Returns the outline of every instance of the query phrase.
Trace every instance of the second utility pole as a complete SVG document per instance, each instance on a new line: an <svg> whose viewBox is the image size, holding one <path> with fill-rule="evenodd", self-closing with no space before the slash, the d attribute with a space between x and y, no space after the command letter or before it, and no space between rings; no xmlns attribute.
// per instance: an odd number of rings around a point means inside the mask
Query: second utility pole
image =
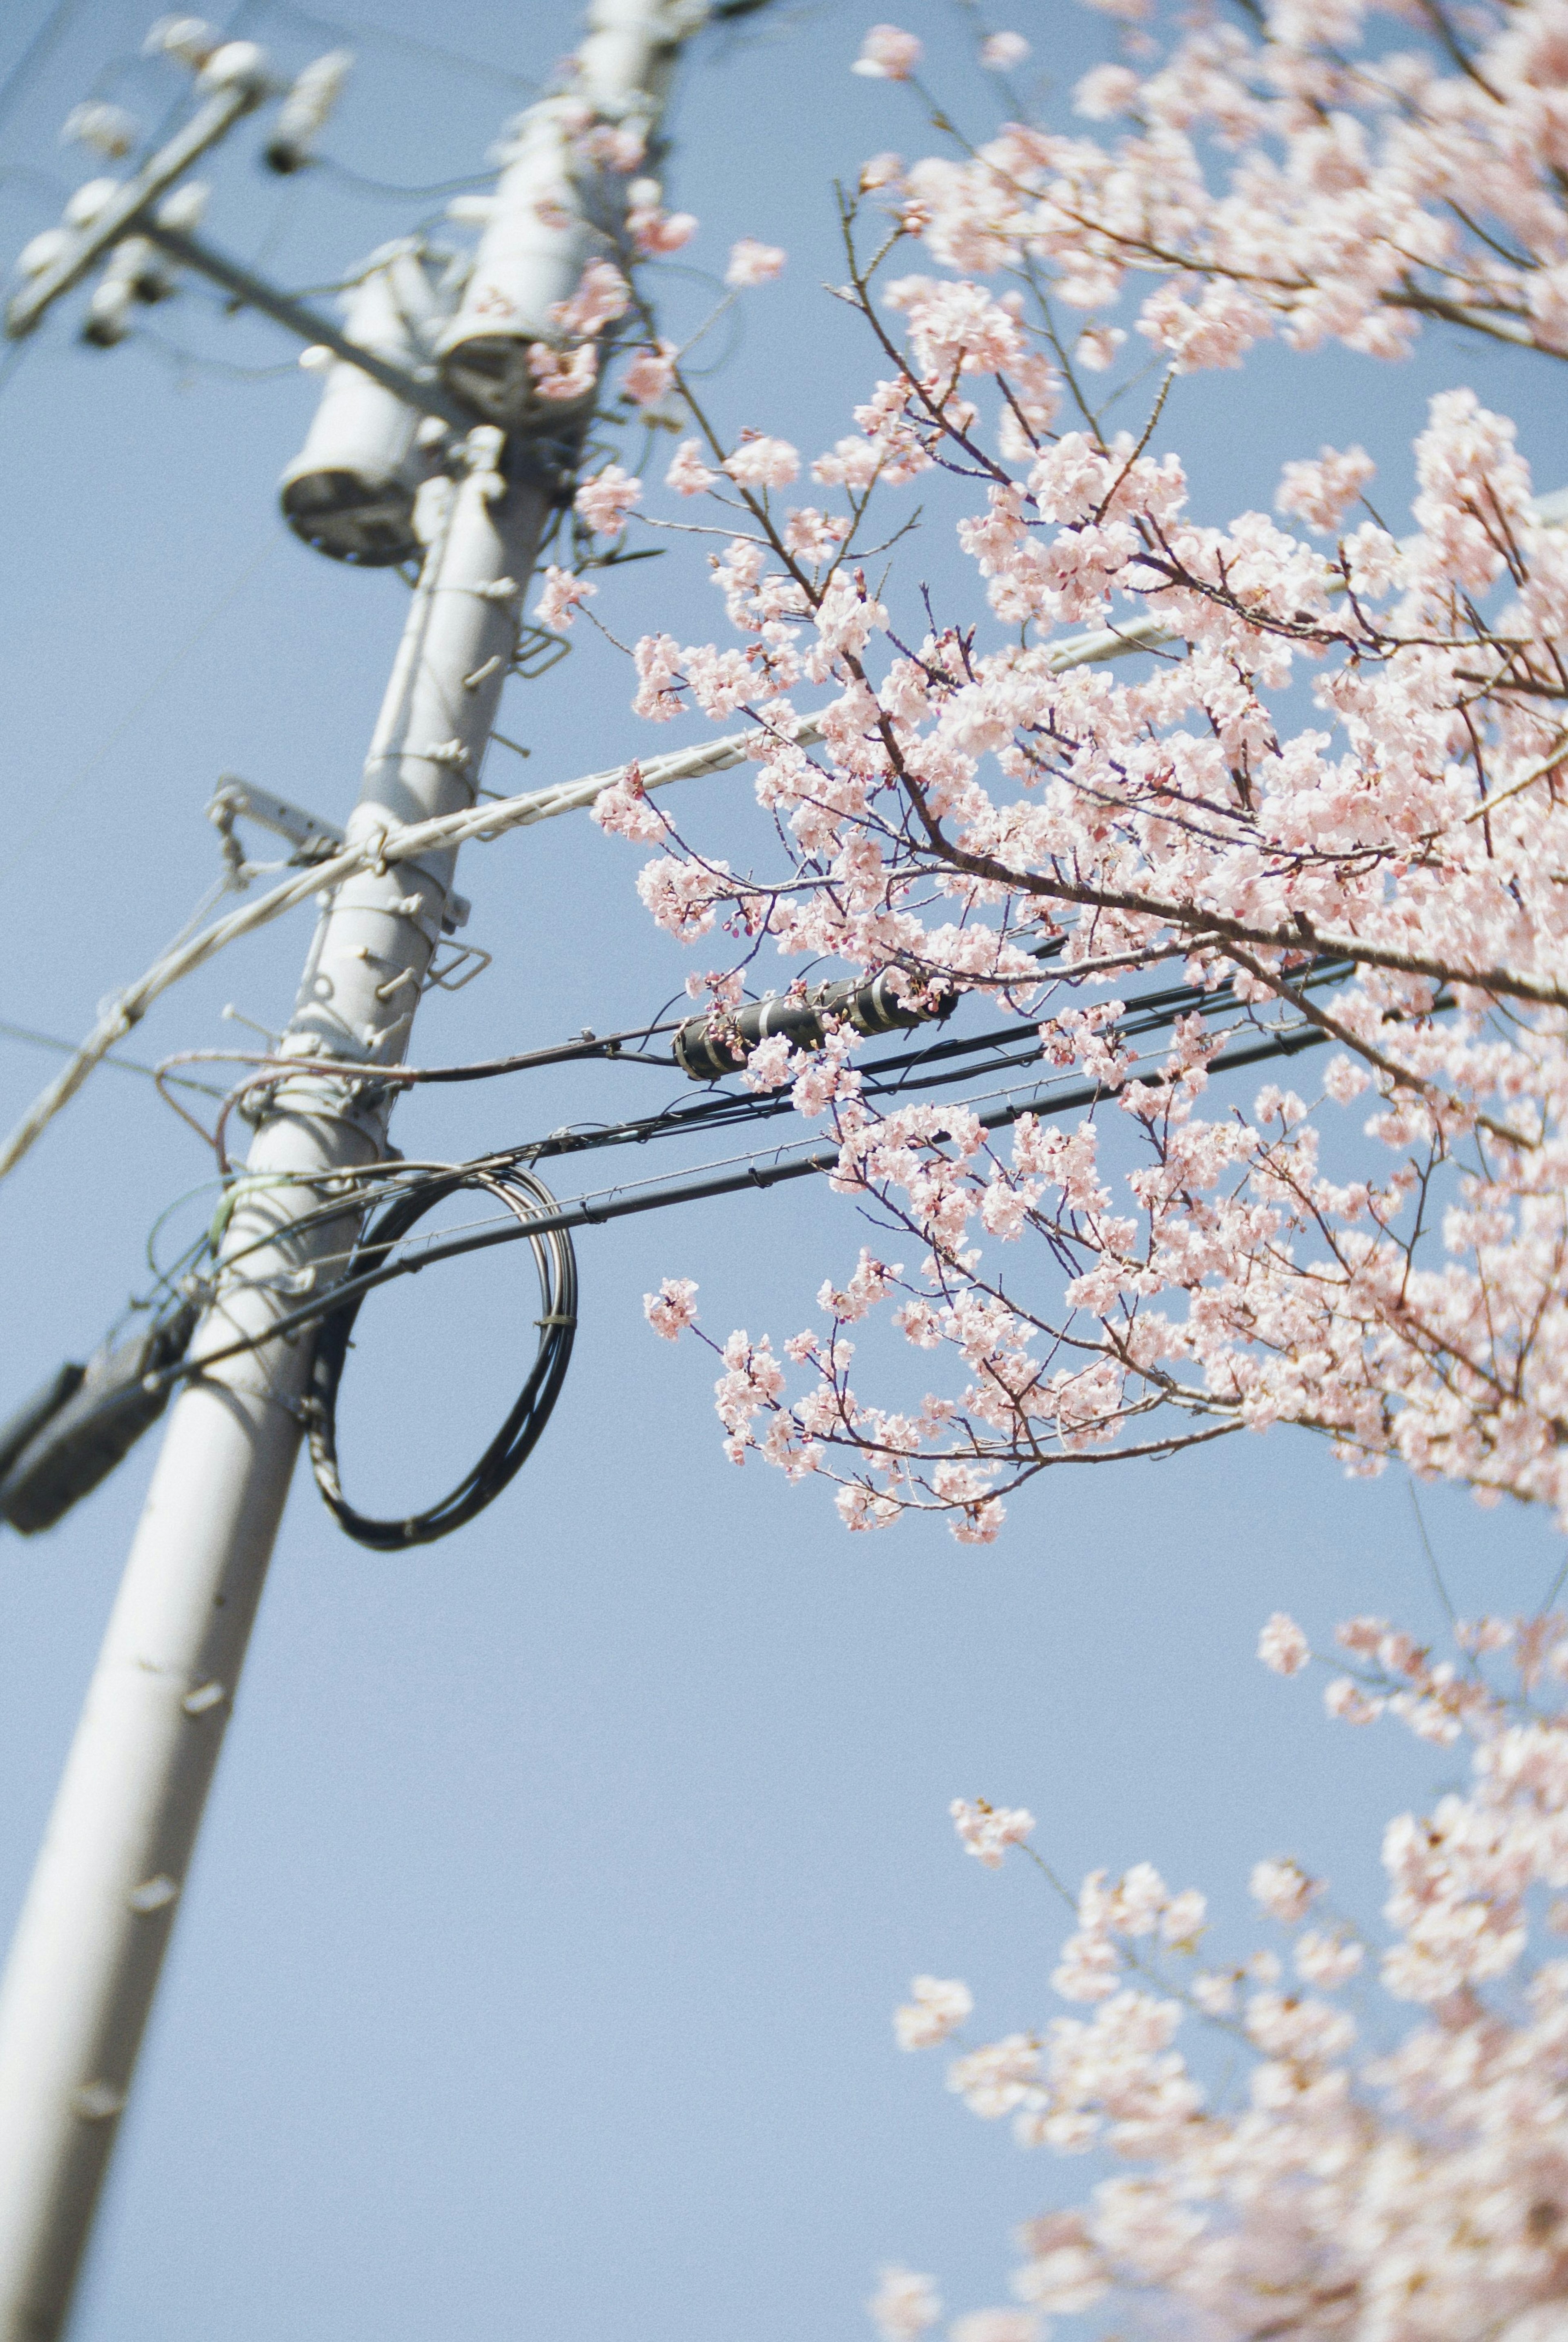
<svg viewBox="0 0 1568 2342"><path fill-rule="evenodd" d="M185 1388L175 1408L13 1947L0 2001L0 2342L54 2342L65 2323L232 1705L300 1441L309 1342L297 1339L232 1359ZM460 312L443 337L447 386L484 417L421 503L427 541L421 576L372 745L350 837L470 806L516 640L521 600L558 491L560 442L580 435L582 414L527 398L526 345L551 334L550 306L571 296L584 265L624 219L625 178L583 162L582 132L595 123L652 137L681 42L706 15L700 0L594 0L571 91L524 115ZM193 1355L265 1330L306 1290L331 1282L355 1223L342 1176L384 1153L386 1099L373 1085L310 1072L312 1056L351 1057L369 1072L400 1061L450 897L454 855L355 877L325 904L283 1051L300 1065L281 1079L249 1157L225 1251L257 1246L224 1280L194 1339ZM344 1219L304 1231L294 1225L334 1192L345 1195Z"/></svg>

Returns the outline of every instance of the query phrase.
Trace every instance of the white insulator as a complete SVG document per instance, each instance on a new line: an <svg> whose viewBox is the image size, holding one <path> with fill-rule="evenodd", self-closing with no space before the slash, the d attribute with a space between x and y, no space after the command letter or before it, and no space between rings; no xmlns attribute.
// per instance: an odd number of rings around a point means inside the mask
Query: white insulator
<svg viewBox="0 0 1568 2342"><path fill-rule="evenodd" d="M413 518L415 491L431 468L432 456L417 441L420 414L346 360L327 363L322 399L303 451L284 474L280 500L288 523L305 542L332 557L361 565L386 565L413 556L419 550ZM425 365L441 315L424 269L415 254L402 246L366 274L345 302L346 337L407 372Z"/></svg>
<svg viewBox="0 0 1568 2342"><path fill-rule="evenodd" d="M18 256L16 266L21 275L29 277L40 275L55 265L75 241L70 231L63 227L55 227L44 231L30 240Z"/></svg>
<svg viewBox="0 0 1568 2342"><path fill-rule="evenodd" d="M158 207L156 215L160 225L183 233L192 233L200 224L205 215L211 190L205 183L191 181L176 188Z"/></svg>
<svg viewBox="0 0 1568 2342"><path fill-rule="evenodd" d="M64 218L67 227L81 229L91 227L109 203L120 193L122 183L111 177L101 177L85 183L75 190L65 206Z"/></svg>
<svg viewBox="0 0 1568 2342"><path fill-rule="evenodd" d="M173 279L158 248L143 236L129 236L117 245L88 305L82 329L83 339L97 346L112 346L125 336L131 305L135 303L150 305L168 297L174 290Z"/></svg>
<svg viewBox="0 0 1568 2342"><path fill-rule="evenodd" d="M265 84L268 64L267 54L259 45L247 41L225 42L207 57L198 75L198 87L215 93L245 86L260 87Z"/></svg>
<svg viewBox="0 0 1568 2342"><path fill-rule="evenodd" d="M177 58L197 71L204 66L218 45L217 37L205 21L194 15L166 15L157 19L148 31L144 43L144 53L150 55L167 55Z"/></svg>
<svg viewBox="0 0 1568 2342"><path fill-rule="evenodd" d="M105 275L90 296L82 329L82 338L95 346L109 347L122 340L128 330L128 316L135 296L133 285L122 276Z"/></svg>
<svg viewBox="0 0 1568 2342"><path fill-rule="evenodd" d="M340 95L354 61L352 52L337 49L316 59L300 73L285 100L264 156L270 168L285 175L303 167L312 159L312 151Z"/></svg>
<svg viewBox="0 0 1568 2342"><path fill-rule="evenodd" d="M440 339L444 376L455 394L485 418L509 427L553 417L564 425L576 409L537 398L528 364L530 345L554 337L551 308L572 298L596 243L576 213L570 126L582 110L570 100L533 109L500 178L458 313Z"/></svg>
<svg viewBox="0 0 1568 2342"><path fill-rule="evenodd" d="M61 129L60 143L86 145L111 160L122 160L134 150L140 138L140 127L135 117L123 108L105 102L94 101L74 106Z"/></svg>

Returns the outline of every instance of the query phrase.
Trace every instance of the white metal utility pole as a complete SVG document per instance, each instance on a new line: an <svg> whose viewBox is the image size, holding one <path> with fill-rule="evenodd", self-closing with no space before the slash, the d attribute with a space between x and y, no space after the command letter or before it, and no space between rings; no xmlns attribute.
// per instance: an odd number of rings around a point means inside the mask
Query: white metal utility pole
<svg viewBox="0 0 1568 2342"><path fill-rule="evenodd" d="M309 1340L281 1341L215 1367L177 1400L11 1953L0 1999L0 2342L49 2342L62 2331L225 1728L301 1437ZM422 573L365 770L350 839L472 804L504 681L515 649L522 595L556 494L554 449L581 414L534 400L527 390L526 348L604 244L585 209L624 206L625 177L583 162L584 106L594 122L653 134L680 44L705 17L704 0L594 0L575 83L524 116L461 310L445 330L446 386L483 421L457 451L444 477L421 492ZM370 1070L403 1057L415 1006L442 934L455 853L394 865L342 885L325 904L284 1049L301 1062L282 1080L256 1134L226 1250L267 1241L231 1272L194 1338L193 1356L258 1332L337 1274L334 1259L353 1228L345 1191L330 1183L385 1151L385 1096L374 1084L310 1073L312 1056L350 1056ZM345 1192L345 1217L332 1226L293 1226L327 1196Z"/></svg>

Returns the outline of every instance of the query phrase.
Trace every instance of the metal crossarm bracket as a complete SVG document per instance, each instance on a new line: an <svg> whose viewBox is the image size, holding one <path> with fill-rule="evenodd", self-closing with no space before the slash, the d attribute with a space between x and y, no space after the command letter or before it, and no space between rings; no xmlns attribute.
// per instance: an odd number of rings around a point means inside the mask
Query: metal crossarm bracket
<svg viewBox="0 0 1568 2342"><path fill-rule="evenodd" d="M150 208L176 184L192 164L266 97L265 85L245 80L224 90L198 112L192 121L114 195L90 226L80 231L70 247L7 305L4 319L6 336L16 341L35 331L55 301L74 287L128 235L142 234L159 241Z"/></svg>
<svg viewBox="0 0 1568 2342"><path fill-rule="evenodd" d="M208 811L222 807L234 816L248 818L289 843L303 860L319 859L342 850L345 840L342 829L237 776L224 774Z"/></svg>
<svg viewBox="0 0 1568 2342"><path fill-rule="evenodd" d="M295 860L309 864L344 852L345 835L339 827L236 776L224 774L208 808L209 816L222 812L231 820L245 818L279 836L295 848ZM442 924L448 934L466 925L473 907L467 898L454 891L448 894Z"/></svg>

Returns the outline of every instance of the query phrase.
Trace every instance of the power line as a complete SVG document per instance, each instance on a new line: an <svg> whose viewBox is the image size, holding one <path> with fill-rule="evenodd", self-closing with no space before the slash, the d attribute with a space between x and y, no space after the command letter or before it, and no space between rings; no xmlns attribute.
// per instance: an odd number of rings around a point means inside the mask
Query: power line
<svg viewBox="0 0 1568 2342"><path fill-rule="evenodd" d="M340 19L301 8L288 0L264 0L263 13L283 17L316 33L361 40L431 59L483 82L531 95L541 86L533 79L471 57L443 45L363 20Z"/></svg>
<svg viewBox="0 0 1568 2342"><path fill-rule="evenodd" d="M572 1199L554 1212L524 1223L511 1220L429 1245L421 1254L344 1277L325 1296L271 1320L265 1333L207 1350L201 1357L169 1366L149 1380L160 1392L199 1378L214 1366L315 1325L383 1285L452 1258L526 1237L532 1240L669 1207L774 1186L834 1170L841 1159L837 1145L818 1148L794 1161L783 1160L784 1148L756 1154L738 1168L670 1183L653 1181L629 1194L624 1185ZM1109 1094L1104 1084L1087 1083L1057 1091L1039 1090L977 1117L984 1130L1004 1129L1029 1114L1051 1117L1103 1102ZM1223 1053L1207 1063L1210 1076L1240 1069L1320 1046L1330 1038L1317 1025L1303 1024L1282 1028L1274 1036ZM526 1148L508 1151L511 1160L524 1155L537 1161L554 1151L550 1142L535 1142ZM508 1158L494 1156L459 1168L474 1172ZM340 1201L327 1210L341 1219L345 1208ZM450 1186L453 1169L437 1175Z"/></svg>
<svg viewBox="0 0 1568 2342"><path fill-rule="evenodd" d="M77 1044L26 1026L0 1020L0 1036L68 1056L76 1055ZM159 1079L159 1067L111 1052L99 1061L117 1069L132 1072L155 1081ZM226 1094L214 1085L179 1075L165 1075L163 1078L171 1085L201 1092L219 1099Z"/></svg>
<svg viewBox="0 0 1568 2342"><path fill-rule="evenodd" d="M270 528L265 542L233 581L227 592L211 606L197 626L157 672L96 749L59 789L36 823L20 837L7 861L0 866L0 876L9 876L56 818L63 806L105 762L218 621L229 610L266 561L271 558L282 538L275 526ZM18 354L28 345L20 342L12 346ZM5 386L5 375L0 371L0 390Z"/></svg>
<svg viewBox="0 0 1568 2342"><path fill-rule="evenodd" d="M0 85L0 125L7 119L33 79L65 35L82 5L82 0L58 0Z"/></svg>

